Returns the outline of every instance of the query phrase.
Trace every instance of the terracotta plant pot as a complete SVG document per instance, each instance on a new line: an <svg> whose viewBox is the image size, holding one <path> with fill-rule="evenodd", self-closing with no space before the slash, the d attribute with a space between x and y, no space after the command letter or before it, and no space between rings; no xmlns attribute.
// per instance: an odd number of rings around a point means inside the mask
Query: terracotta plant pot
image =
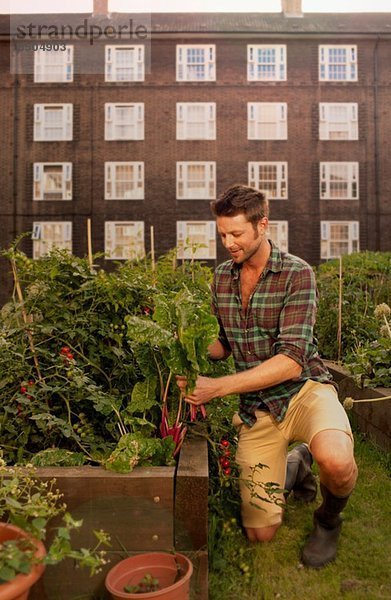
<svg viewBox="0 0 391 600"><path fill-rule="evenodd" d="M12 580L6 583L0 584L0 600L27 600L31 588L44 572L45 567L44 563L34 564L29 574L19 574ZM29 538L37 548L36 557L39 559L43 559L47 553L42 542L34 538L18 527L5 523L0 523L0 544L6 541L22 538Z"/></svg>
<svg viewBox="0 0 391 600"><path fill-rule="evenodd" d="M106 588L111 595L112 600L145 600L149 599L164 600L188 600L190 592L190 579L193 572L193 565L187 557L179 553L173 554L161 552L139 554L128 558L120 562L111 569L107 575L105 582ZM159 589L155 591L139 593L131 593L124 591L125 586L138 584L148 573L159 581Z"/></svg>

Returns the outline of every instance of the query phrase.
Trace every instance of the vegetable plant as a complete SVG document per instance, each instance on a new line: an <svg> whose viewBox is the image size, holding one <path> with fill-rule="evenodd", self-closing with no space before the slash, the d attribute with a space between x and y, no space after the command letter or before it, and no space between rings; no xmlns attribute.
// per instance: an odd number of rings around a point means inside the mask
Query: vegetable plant
<svg viewBox="0 0 391 600"><path fill-rule="evenodd" d="M209 285L212 271L197 262L176 263L174 251L162 257L153 266L149 259L115 264L109 273L99 266L100 255L95 256L93 265L85 258L76 257L64 250L54 249L48 255L37 260L29 259L19 248L19 239L4 254L8 259L14 278L14 294L0 311L0 432L3 454L8 465L27 460L38 466L98 464L123 472L130 470L137 464L171 464L174 452L183 439L187 416L171 373L185 372L193 383L196 373L213 371L215 367L206 360L206 343L216 332L216 323L209 310ZM197 327L205 338L192 339ZM132 328L128 319L134 319L134 334L129 334Z"/></svg>

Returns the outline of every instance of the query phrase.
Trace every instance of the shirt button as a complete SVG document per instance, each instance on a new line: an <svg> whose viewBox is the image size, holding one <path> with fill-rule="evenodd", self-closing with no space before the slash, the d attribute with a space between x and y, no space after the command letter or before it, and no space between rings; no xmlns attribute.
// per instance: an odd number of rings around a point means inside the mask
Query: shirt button
<svg viewBox="0 0 391 600"><path fill-rule="evenodd" d="M251 355L252 353L249 349L247 352L247 355Z"/></svg>

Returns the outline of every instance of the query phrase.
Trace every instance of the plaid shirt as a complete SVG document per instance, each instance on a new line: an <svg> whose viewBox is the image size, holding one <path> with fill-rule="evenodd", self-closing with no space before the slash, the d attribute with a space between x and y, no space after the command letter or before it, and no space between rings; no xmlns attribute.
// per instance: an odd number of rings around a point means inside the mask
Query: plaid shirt
<svg viewBox="0 0 391 600"><path fill-rule="evenodd" d="M303 370L300 376L261 391L242 394L240 398L239 416L251 427L256 421L255 410L267 408L277 421L282 421L288 408L290 398L300 390L307 379L323 382L331 382L331 376L318 355L316 341L313 336L317 298L317 291L314 273L310 266L300 258L280 251L271 241L272 250L267 265L251 297L246 312L242 308L240 285L240 266L229 260L217 267L212 286L212 308L220 323L220 342L232 352L237 371L243 371L259 364L277 354L284 354L300 364Z"/></svg>

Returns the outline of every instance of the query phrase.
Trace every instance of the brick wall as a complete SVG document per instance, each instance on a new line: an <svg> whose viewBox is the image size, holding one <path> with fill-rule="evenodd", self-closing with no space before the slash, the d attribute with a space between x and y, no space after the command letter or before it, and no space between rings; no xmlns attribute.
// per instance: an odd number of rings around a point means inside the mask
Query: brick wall
<svg viewBox="0 0 391 600"><path fill-rule="evenodd" d="M381 39L377 48L378 59L377 82L374 67L375 39L355 38L273 38L272 42L262 35L252 38L196 38L193 43L216 43L216 82L177 83L175 79L176 44L192 42L189 37L153 39L150 70L143 83L104 83L104 48L97 46L96 56L101 58L102 75L76 75L73 84L35 84L32 75L20 75L15 86L14 77L3 70L0 79L2 147L0 177L2 245L16 234L30 229L34 220L71 220L73 224L73 250L78 254L87 253L86 219L92 217L93 251L104 250L104 222L108 220L140 220L145 222L146 250L150 250L149 227L154 225L157 254L165 252L176 244L176 220L211 219L208 200L176 200L176 162L192 160L216 161L217 195L233 183L248 182L248 161L288 161L288 199L271 201L271 219L289 221L289 250L315 265L320 259L320 220L360 220L360 248L390 250L391 196L390 166L391 102L391 78L390 41ZM104 201L104 162L110 160L145 161L145 200ZM246 82L247 43L288 43L287 82ZM104 141L104 106L105 102L145 102L145 139L141 141ZM287 102L288 106L288 141L247 140L247 103L255 101ZM58 202L33 202L33 162L73 162L73 200ZM74 103L73 140L68 142L33 142L33 105L46 102ZM217 139L213 141L176 141L176 102L216 102ZM318 81L318 43L358 44L358 83L322 83ZM359 200L319 200L319 161L358 161L360 170ZM318 141L319 102L358 102L359 118L359 141ZM226 257L219 243L217 263ZM379 172L376 181L375 158L377 149ZM1 44L2 62L8 48ZM25 241L25 248L31 253L31 242ZM79 70L75 48L75 72ZM375 126L379 136L375 149Z"/></svg>

